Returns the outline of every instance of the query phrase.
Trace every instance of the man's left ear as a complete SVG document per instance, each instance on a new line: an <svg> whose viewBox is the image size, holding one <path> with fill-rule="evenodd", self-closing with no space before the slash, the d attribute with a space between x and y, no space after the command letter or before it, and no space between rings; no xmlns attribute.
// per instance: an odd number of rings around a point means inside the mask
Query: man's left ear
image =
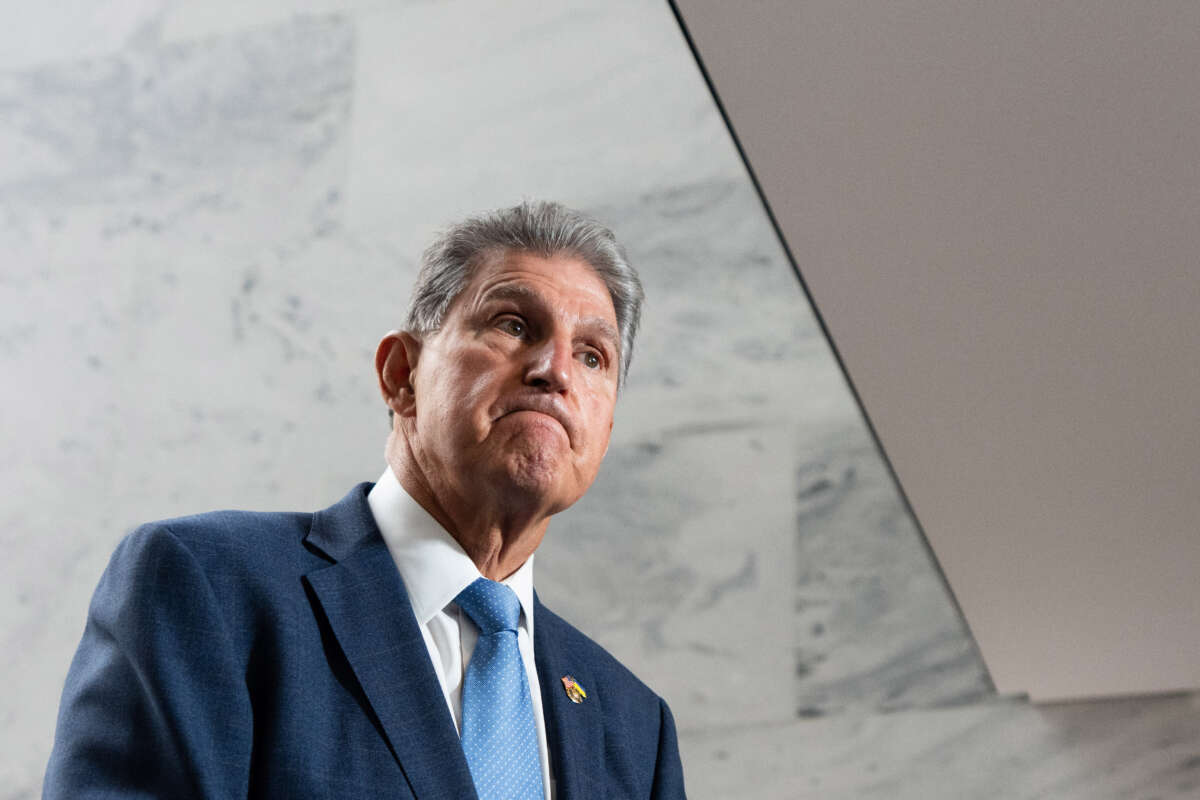
<svg viewBox="0 0 1200 800"><path fill-rule="evenodd" d="M409 332L394 330L385 335L378 345L375 358L375 365L381 393L386 404L393 413L400 416L412 415L415 411L416 404L413 386L413 376L420 353L421 341Z"/></svg>

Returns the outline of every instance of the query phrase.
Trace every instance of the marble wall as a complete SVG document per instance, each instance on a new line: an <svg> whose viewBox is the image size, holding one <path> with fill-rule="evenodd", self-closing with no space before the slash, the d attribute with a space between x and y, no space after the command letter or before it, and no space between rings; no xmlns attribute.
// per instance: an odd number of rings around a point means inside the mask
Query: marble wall
<svg viewBox="0 0 1200 800"><path fill-rule="evenodd" d="M617 654L673 705L693 798L876 797L1191 797L1200 785L1200 709L1190 697L1099 702L1045 709L997 696L932 559L896 491L758 201L667 5L647 0L531 3L270 0L259 4L118 0L23 11L0 51L0 361L5 387L0 542L9 555L0 566L0 676L0 798L37 796L64 674L82 629L88 599L115 543L139 521L220 507L315 510L381 471L386 420L370 367L377 338L397 323L421 248L437 226L467 213L532 197L554 197L605 219L626 243L648 289L645 322L604 470L589 495L555 522L537 560L542 598Z"/></svg>

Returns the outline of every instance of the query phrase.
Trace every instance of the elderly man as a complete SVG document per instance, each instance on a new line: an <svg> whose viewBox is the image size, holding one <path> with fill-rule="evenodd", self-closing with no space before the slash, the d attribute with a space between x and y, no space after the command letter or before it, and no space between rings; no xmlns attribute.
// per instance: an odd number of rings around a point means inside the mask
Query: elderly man
<svg viewBox="0 0 1200 800"><path fill-rule="evenodd" d="M533 557L552 515L571 506L591 485L607 449L617 391L628 367L642 299L641 285L609 229L558 204L526 204L468 220L450 229L426 252L404 330L385 335L376 353L376 371L393 426L386 447L387 467L377 484L361 484L330 509L311 514L219 512L145 525L120 544L94 595L84 636L66 681L45 797L362 798L676 798L685 796L673 722L665 703L597 645L540 604L533 592Z"/></svg>

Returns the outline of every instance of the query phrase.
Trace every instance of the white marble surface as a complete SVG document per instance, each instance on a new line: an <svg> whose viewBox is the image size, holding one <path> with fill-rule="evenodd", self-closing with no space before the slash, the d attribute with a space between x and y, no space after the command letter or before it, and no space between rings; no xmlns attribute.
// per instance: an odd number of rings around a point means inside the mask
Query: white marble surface
<svg viewBox="0 0 1200 800"><path fill-rule="evenodd" d="M996 700L959 708L866 715L855 714L776 725L715 729L682 735L681 747L688 769L689 797L699 800L737 797L746 800L1037 800L1048 798L1076 798L1090 800L1189 800L1200 794L1200 701L1195 697L1173 696L1139 700L1115 700L1034 707L1021 702Z"/></svg>
<svg viewBox="0 0 1200 800"><path fill-rule="evenodd" d="M555 523L538 559L541 596L609 647L671 701L685 741L686 768L694 796L738 796L748 777L785 795L816 775L829 786L853 786L868 765L908 757L877 730L956 740L966 728L1005 739L1047 735L1042 713L996 703L969 637L877 454L665 4L632 0L544 4L301 2L192 4L130 0L83 14L27 8L29 42L9 39L0 53L0 366L6 383L0 538L0 673L8 690L0 701L0 798L35 797L48 754L59 693L93 587L117 539L143 520L220 507L318 509L380 471L386 420L370 368L376 339L399 320L419 252L436 226L469 211L547 195L592 211L614 227L641 269L650 299L608 460L592 493ZM1179 734L1141 752L1082 735L1072 749L1026 750L1023 757L1047 775L1112 755L1128 786L1155 786L1154 754L1195 750L1194 706L1169 699L1129 718L1103 704L1084 723ZM966 747L943 796L975 796L970 764L990 753ZM1088 798L1086 783L1053 796ZM928 787L906 771L892 779Z"/></svg>

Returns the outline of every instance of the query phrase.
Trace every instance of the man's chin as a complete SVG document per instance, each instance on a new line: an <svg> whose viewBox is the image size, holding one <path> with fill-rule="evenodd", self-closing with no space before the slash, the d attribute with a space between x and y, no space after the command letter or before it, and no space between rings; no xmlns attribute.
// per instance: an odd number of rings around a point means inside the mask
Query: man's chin
<svg viewBox="0 0 1200 800"><path fill-rule="evenodd" d="M540 506L550 505L558 511L570 504L562 501L562 473L567 468L560 453L554 452L537 451L513 454L506 462L501 475L497 476L498 481L504 485L501 491L512 496L513 501Z"/></svg>

